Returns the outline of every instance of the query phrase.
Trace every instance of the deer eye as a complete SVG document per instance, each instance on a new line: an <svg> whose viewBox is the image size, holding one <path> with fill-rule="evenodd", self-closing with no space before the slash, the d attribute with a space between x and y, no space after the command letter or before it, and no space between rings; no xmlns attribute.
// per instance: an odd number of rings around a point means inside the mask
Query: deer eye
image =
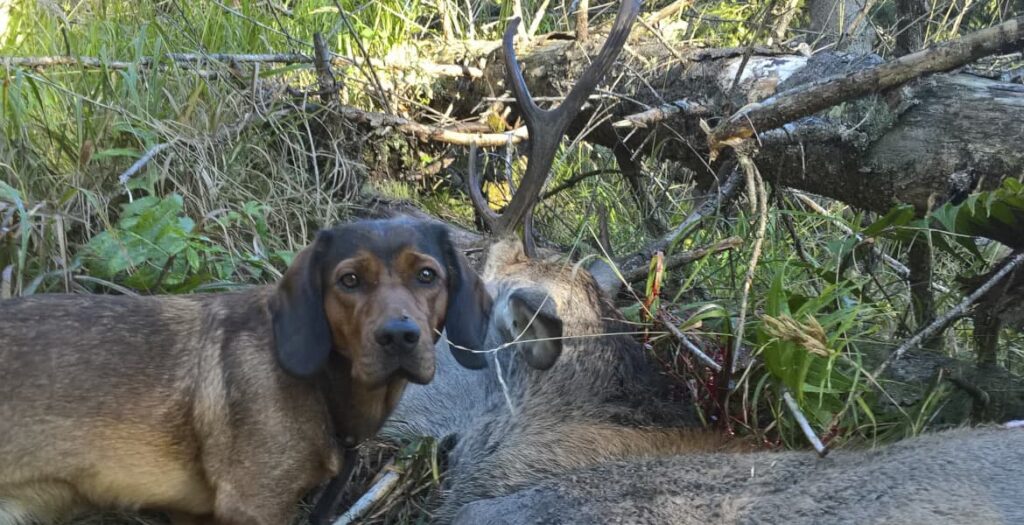
<svg viewBox="0 0 1024 525"><path fill-rule="evenodd" d="M424 284L431 284L436 280L437 276L437 272L431 268L423 267L417 274L417 280Z"/></svg>
<svg viewBox="0 0 1024 525"><path fill-rule="evenodd" d="M357 287L360 283L359 277L353 273L347 273L342 276L339 281L342 285L346 288L352 289Z"/></svg>

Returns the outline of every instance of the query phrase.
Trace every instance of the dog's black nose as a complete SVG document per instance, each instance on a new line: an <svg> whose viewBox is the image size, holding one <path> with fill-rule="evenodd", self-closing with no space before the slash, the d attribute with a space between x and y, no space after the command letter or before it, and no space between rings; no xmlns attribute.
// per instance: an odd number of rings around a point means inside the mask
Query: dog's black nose
<svg viewBox="0 0 1024 525"><path fill-rule="evenodd" d="M399 319L393 319L386 322L377 329L374 335L378 344L385 348L400 351L412 351L416 346L420 339L421 333L419 326L414 322L406 317Z"/></svg>

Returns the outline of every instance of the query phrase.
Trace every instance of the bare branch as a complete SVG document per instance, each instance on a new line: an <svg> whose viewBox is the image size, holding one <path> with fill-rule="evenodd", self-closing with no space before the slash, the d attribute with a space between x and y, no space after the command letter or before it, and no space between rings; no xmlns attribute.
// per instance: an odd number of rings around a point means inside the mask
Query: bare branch
<svg viewBox="0 0 1024 525"><path fill-rule="evenodd" d="M670 102L641 112L626 116L611 125L616 128L646 128L678 114L687 117L703 117L712 115L711 109L704 105L699 103L690 102L684 99Z"/></svg>
<svg viewBox="0 0 1024 525"><path fill-rule="evenodd" d="M748 105L717 126L707 137L713 159L719 151L755 134L779 127L798 118L810 115L844 101L895 87L926 74L948 71L987 55L1014 50L1024 45L1024 15L999 25L970 34L960 39L935 45L921 51L895 59L875 67L855 72L846 76L830 78L798 87L758 103Z"/></svg>
<svg viewBox="0 0 1024 525"><path fill-rule="evenodd" d="M721 185L717 194L705 202L678 225L661 237L652 242L637 252L616 261L616 265L624 275L630 274L640 268L646 268L647 262L653 254L659 251L665 251L683 235L707 217L716 213L720 206L733 198L742 184L743 176L739 171L734 169L728 179Z"/></svg>
<svg viewBox="0 0 1024 525"><path fill-rule="evenodd" d="M675 326L672 320L663 312L658 312L658 318L661 323L689 352L706 366L717 372L721 372L722 366L709 357L687 338L685 334Z"/></svg>
<svg viewBox="0 0 1024 525"><path fill-rule="evenodd" d="M156 67L164 59L179 67L192 68L217 62L232 64L270 63L291 64L315 64L315 57L297 53L235 54L213 53L209 54L187 53L168 53L159 58L145 57L135 61L106 61L93 57L55 56L20 57L0 57L0 67L8 68L13 67L40 68L76 66L91 68L117 70L125 70L131 67L150 68ZM413 70L434 76L466 77L477 78L484 76L480 68L448 64L436 64L431 62L397 63L392 62L386 63L378 59L370 59L369 64L376 69ZM365 59L332 54L330 61L331 66L361 66L367 63Z"/></svg>
<svg viewBox="0 0 1024 525"><path fill-rule="evenodd" d="M910 276L910 269L899 261L884 252L874 245L871 248L875 255L880 257L884 263L894 270L903 280L908 280ZM821 206L808 196L802 192L790 189L790 193L817 213L826 217L831 217L827 210ZM855 235L859 242L864 240L863 235L854 233L853 230L841 222L835 221L836 226L849 235ZM933 281L931 285L934 289L942 293L951 293L949 288Z"/></svg>
<svg viewBox="0 0 1024 525"><path fill-rule="evenodd" d="M899 359L908 351L918 346L923 341L934 336L946 328L949 324L965 315L972 305L1021 265L1024 261L1024 252L1018 251L1006 259L1002 267L987 280L959 303L929 324L903 343L879 365L870 377L878 378L895 361ZM831 427L838 423L844 415L863 394L850 396L845 406L832 419Z"/></svg>
<svg viewBox="0 0 1024 525"><path fill-rule="evenodd" d="M314 66L317 72L320 89L321 101L326 104L331 103L337 99L337 82L331 69L330 60L331 52L326 41L320 32L315 32L313 36L315 55L315 59Z"/></svg>
<svg viewBox="0 0 1024 525"><path fill-rule="evenodd" d="M172 143L163 143L155 145L151 148L118 177L119 182L124 185L139 171L144 167L158 154L170 146Z"/></svg>
<svg viewBox="0 0 1024 525"><path fill-rule="evenodd" d="M397 486L401 476L394 470L389 469L378 481L343 514L334 521L332 525L347 525L356 521L374 505L387 495Z"/></svg>
<svg viewBox="0 0 1024 525"><path fill-rule="evenodd" d="M738 248L743 244L743 239L734 236L717 242L711 245L675 254L666 258L664 265L665 270L670 270L714 254ZM627 282L635 282L642 279L647 275L648 269L645 267L640 267L628 272L622 272L622 278Z"/></svg>
<svg viewBox="0 0 1024 525"><path fill-rule="evenodd" d="M786 405L797 422L804 434L810 442L820 457L826 456L829 450L820 440L811 427L809 422L786 387L782 386L782 395Z"/></svg>

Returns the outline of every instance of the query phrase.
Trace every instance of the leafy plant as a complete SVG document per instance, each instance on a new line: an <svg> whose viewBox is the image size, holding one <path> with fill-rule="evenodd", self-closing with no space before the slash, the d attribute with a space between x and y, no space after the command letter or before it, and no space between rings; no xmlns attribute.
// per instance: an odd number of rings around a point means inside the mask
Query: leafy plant
<svg viewBox="0 0 1024 525"><path fill-rule="evenodd" d="M228 251L201 232L193 220L184 214L182 197L176 193L163 198L143 197L123 206L119 220L115 226L93 237L84 248L85 266L93 276L136 289L152 292L186 292L213 281L231 281L243 267L251 270L246 280L259 280L263 271L272 267L271 261L286 265L291 259L291 251L280 250L267 254L248 253L239 257L232 256ZM248 202L241 212L231 210L214 222L221 228L228 228L242 222L249 222L255 230L258 238L270 236L264 217L265 209L257 203Z"/></svg>
<svg viewBox="0 0 1024 525"><path fill-rule="evenodd" d="M175 194L165 198L151 197L140 198L124 206L116 226L92 238L87 245L85 259L87 269L96 276L113 281L122 281L134 288L146 290L160 289L164 286L171 287L182 283L183 272L176 272L182 263L194 269L199 266L196 250L190 244L194 243L194 221L182 215L184 201L180 195Z"/></svg>

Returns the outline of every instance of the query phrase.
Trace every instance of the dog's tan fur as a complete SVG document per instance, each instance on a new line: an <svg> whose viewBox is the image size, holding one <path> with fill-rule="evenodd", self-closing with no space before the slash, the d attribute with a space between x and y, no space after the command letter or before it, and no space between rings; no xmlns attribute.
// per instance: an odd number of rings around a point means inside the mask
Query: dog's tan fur
<svg viewBox="0 0 1024 525"><path fill-rule="evenodd" d="M358 442L375 434L402 394L407 381L430 382L434 372L434 342L444 326L466 337L480 323L472 294L481 289L474 274L455 253L443 228L401 219L343 226L326 233L297 257L280 284L230 293L172 297L143 297L48 295L3 301L0 310L0 525L56 520L97 507L166 510L176 523L257 524L287 524L304 494L340 471L337 437ZM417 324L422 335L415 346L401 349L375 341L373 333L386 321L397 318ZM358 273L359 287L348 290L337 284L342 274ZM425 267L437 274L435 279L416 280Z"/></svg>

